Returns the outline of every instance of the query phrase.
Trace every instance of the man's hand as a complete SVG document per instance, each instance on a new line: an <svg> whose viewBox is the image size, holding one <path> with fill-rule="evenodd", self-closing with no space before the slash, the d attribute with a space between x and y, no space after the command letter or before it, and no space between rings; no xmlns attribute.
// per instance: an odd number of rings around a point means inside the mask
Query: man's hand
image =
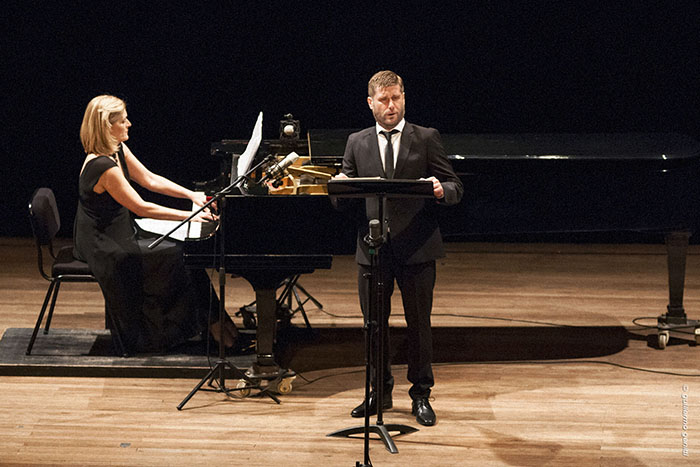
<svg viewBox="0 0 700 467"><path fill-rule="evenodd" d="M334 179L348 179L349 177L345 174L341 172L339 173L332 178Z"/></svg>
<svg viewBox="0 0 700 467"><path fill-rule="evenodd" d="M427 178L423 178L420 180L427 180L432 181L433 185L433 189L434 195L436 199L442 199L444 196L444 190L441 183L436 177L432 176Z"/></svg>

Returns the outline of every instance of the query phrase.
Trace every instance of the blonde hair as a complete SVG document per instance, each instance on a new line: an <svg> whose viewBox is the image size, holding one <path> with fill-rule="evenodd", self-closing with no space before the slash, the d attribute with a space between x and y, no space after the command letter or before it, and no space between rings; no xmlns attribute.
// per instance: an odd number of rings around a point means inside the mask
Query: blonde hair
<svg viewBox="0 0 700 467"><path fill-rule="evenodd" d="M404 85L401 77L392 71L386 70L378 72L371 77L368 83L368 96L372 98L378 88L385 88L390 86L399 85L401 92L404 92Z"/></svg>
<svg viewBox="0 0 700 467"><path fill-rule="evenodd" d="M80 138L84 149L87 154L110 155L118 151L119 142L110 132L113 123L117 121L122 115L126 108L126 104L123 100L111 95L101 95L92 99L87 106L81 126L80 131Z"/></svg>

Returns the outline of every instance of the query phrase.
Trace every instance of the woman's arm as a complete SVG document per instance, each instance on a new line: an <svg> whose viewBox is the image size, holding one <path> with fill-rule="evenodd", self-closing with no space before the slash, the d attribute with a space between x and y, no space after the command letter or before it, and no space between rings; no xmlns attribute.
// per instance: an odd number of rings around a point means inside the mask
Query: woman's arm
<svg viewBox="0 0 700 467"><path fill-rule="evenodd" d="M179 210L163 206L143 200L125 178L120 168L116 166L105 171L98 180L94 188L97 193L106 191L120 204L140 217L169 220L183 220L190 216L192 212ZM208 212L202 212L192 220L198 221L214 220L214 216Z"/></svg>
<svg viewBox="0 0 700 467"><path fill-rule="evenodd" d="M122 143L124 153L130 176L133 180L141 186L151 191L165 195L177 198L189 199L198 206L203 206L206 202L206 198L204 194L195 192L179 185L162 176L155 174L146 168L136 157L125 144Z"/></svg>

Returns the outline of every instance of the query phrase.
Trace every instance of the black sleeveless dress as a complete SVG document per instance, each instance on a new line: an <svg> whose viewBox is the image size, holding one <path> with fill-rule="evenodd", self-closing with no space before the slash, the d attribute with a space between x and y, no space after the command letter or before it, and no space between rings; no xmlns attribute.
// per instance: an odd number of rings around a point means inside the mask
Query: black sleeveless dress
<svg viewBox="0 0 700 467"><path fill-rule="evenodd" d="M74 229L75 256L89 264L102 290L107 307L118 328L127 353L162 353L182 343L206 329L210 306L213 311L219 308L216 294L210 292L211 284L205 270L187 270L183 264L181 247L178 243L166 240L154 249L146 248L154 239L137 230L130 211L118 203L106 192L97 195L92 189L105 171L118 165L111 156L98 156L87 163L79 179L79 200ZM121 147L118 155L125 178L130 179Z"/></svg>

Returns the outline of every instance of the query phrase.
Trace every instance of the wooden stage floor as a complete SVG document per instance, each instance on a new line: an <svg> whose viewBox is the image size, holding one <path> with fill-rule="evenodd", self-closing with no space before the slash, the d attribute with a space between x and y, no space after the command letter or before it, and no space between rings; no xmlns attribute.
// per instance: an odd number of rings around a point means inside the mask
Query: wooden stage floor
<svg viewBox="0 0 700 467"><path fill-rule="evenodd" d="M439 418L436 427L420 427L411 415L403 354L403 319L398 295L392 320L395 361L394 408L385 413L385 422L412 425L420 431L394 438L400 453L390 455L379 440L372 440L370 454L374 466L563 466L700 465L700 366L696 344L673 339L665 350L655 349L652 327L668 302L664 245L597 245L449 243L447 257L439 263L434 311L436 384L431 402ZM324 305L321 311L307 303L308 317L317 333L307 342L299 338L287 357L288 366L299 373L291 393L280 396L280 406L267 397L227 397L219 393L197 392L181 412L175 408L198 382L198 378L75 376L0 376L0 465L134 465L349 466L363 460L363 440L326 437L329 432L361 424L348 413L363 398L362 333L357 301L353 258L335 257L332 269L302 277L301 285ZM36 270L34 247L30 239L0 238L0 331L32 328L47 286ZM103 329L103 300L96 284L68 284L62 289L52 327L59 331ZM692 245L687 267L685 305L689 318L700 319L700 248ZM253 300L252 290L241 278L228 279L227 298L229 313ZM304 326L298 314L292 324Z"/></svg>

